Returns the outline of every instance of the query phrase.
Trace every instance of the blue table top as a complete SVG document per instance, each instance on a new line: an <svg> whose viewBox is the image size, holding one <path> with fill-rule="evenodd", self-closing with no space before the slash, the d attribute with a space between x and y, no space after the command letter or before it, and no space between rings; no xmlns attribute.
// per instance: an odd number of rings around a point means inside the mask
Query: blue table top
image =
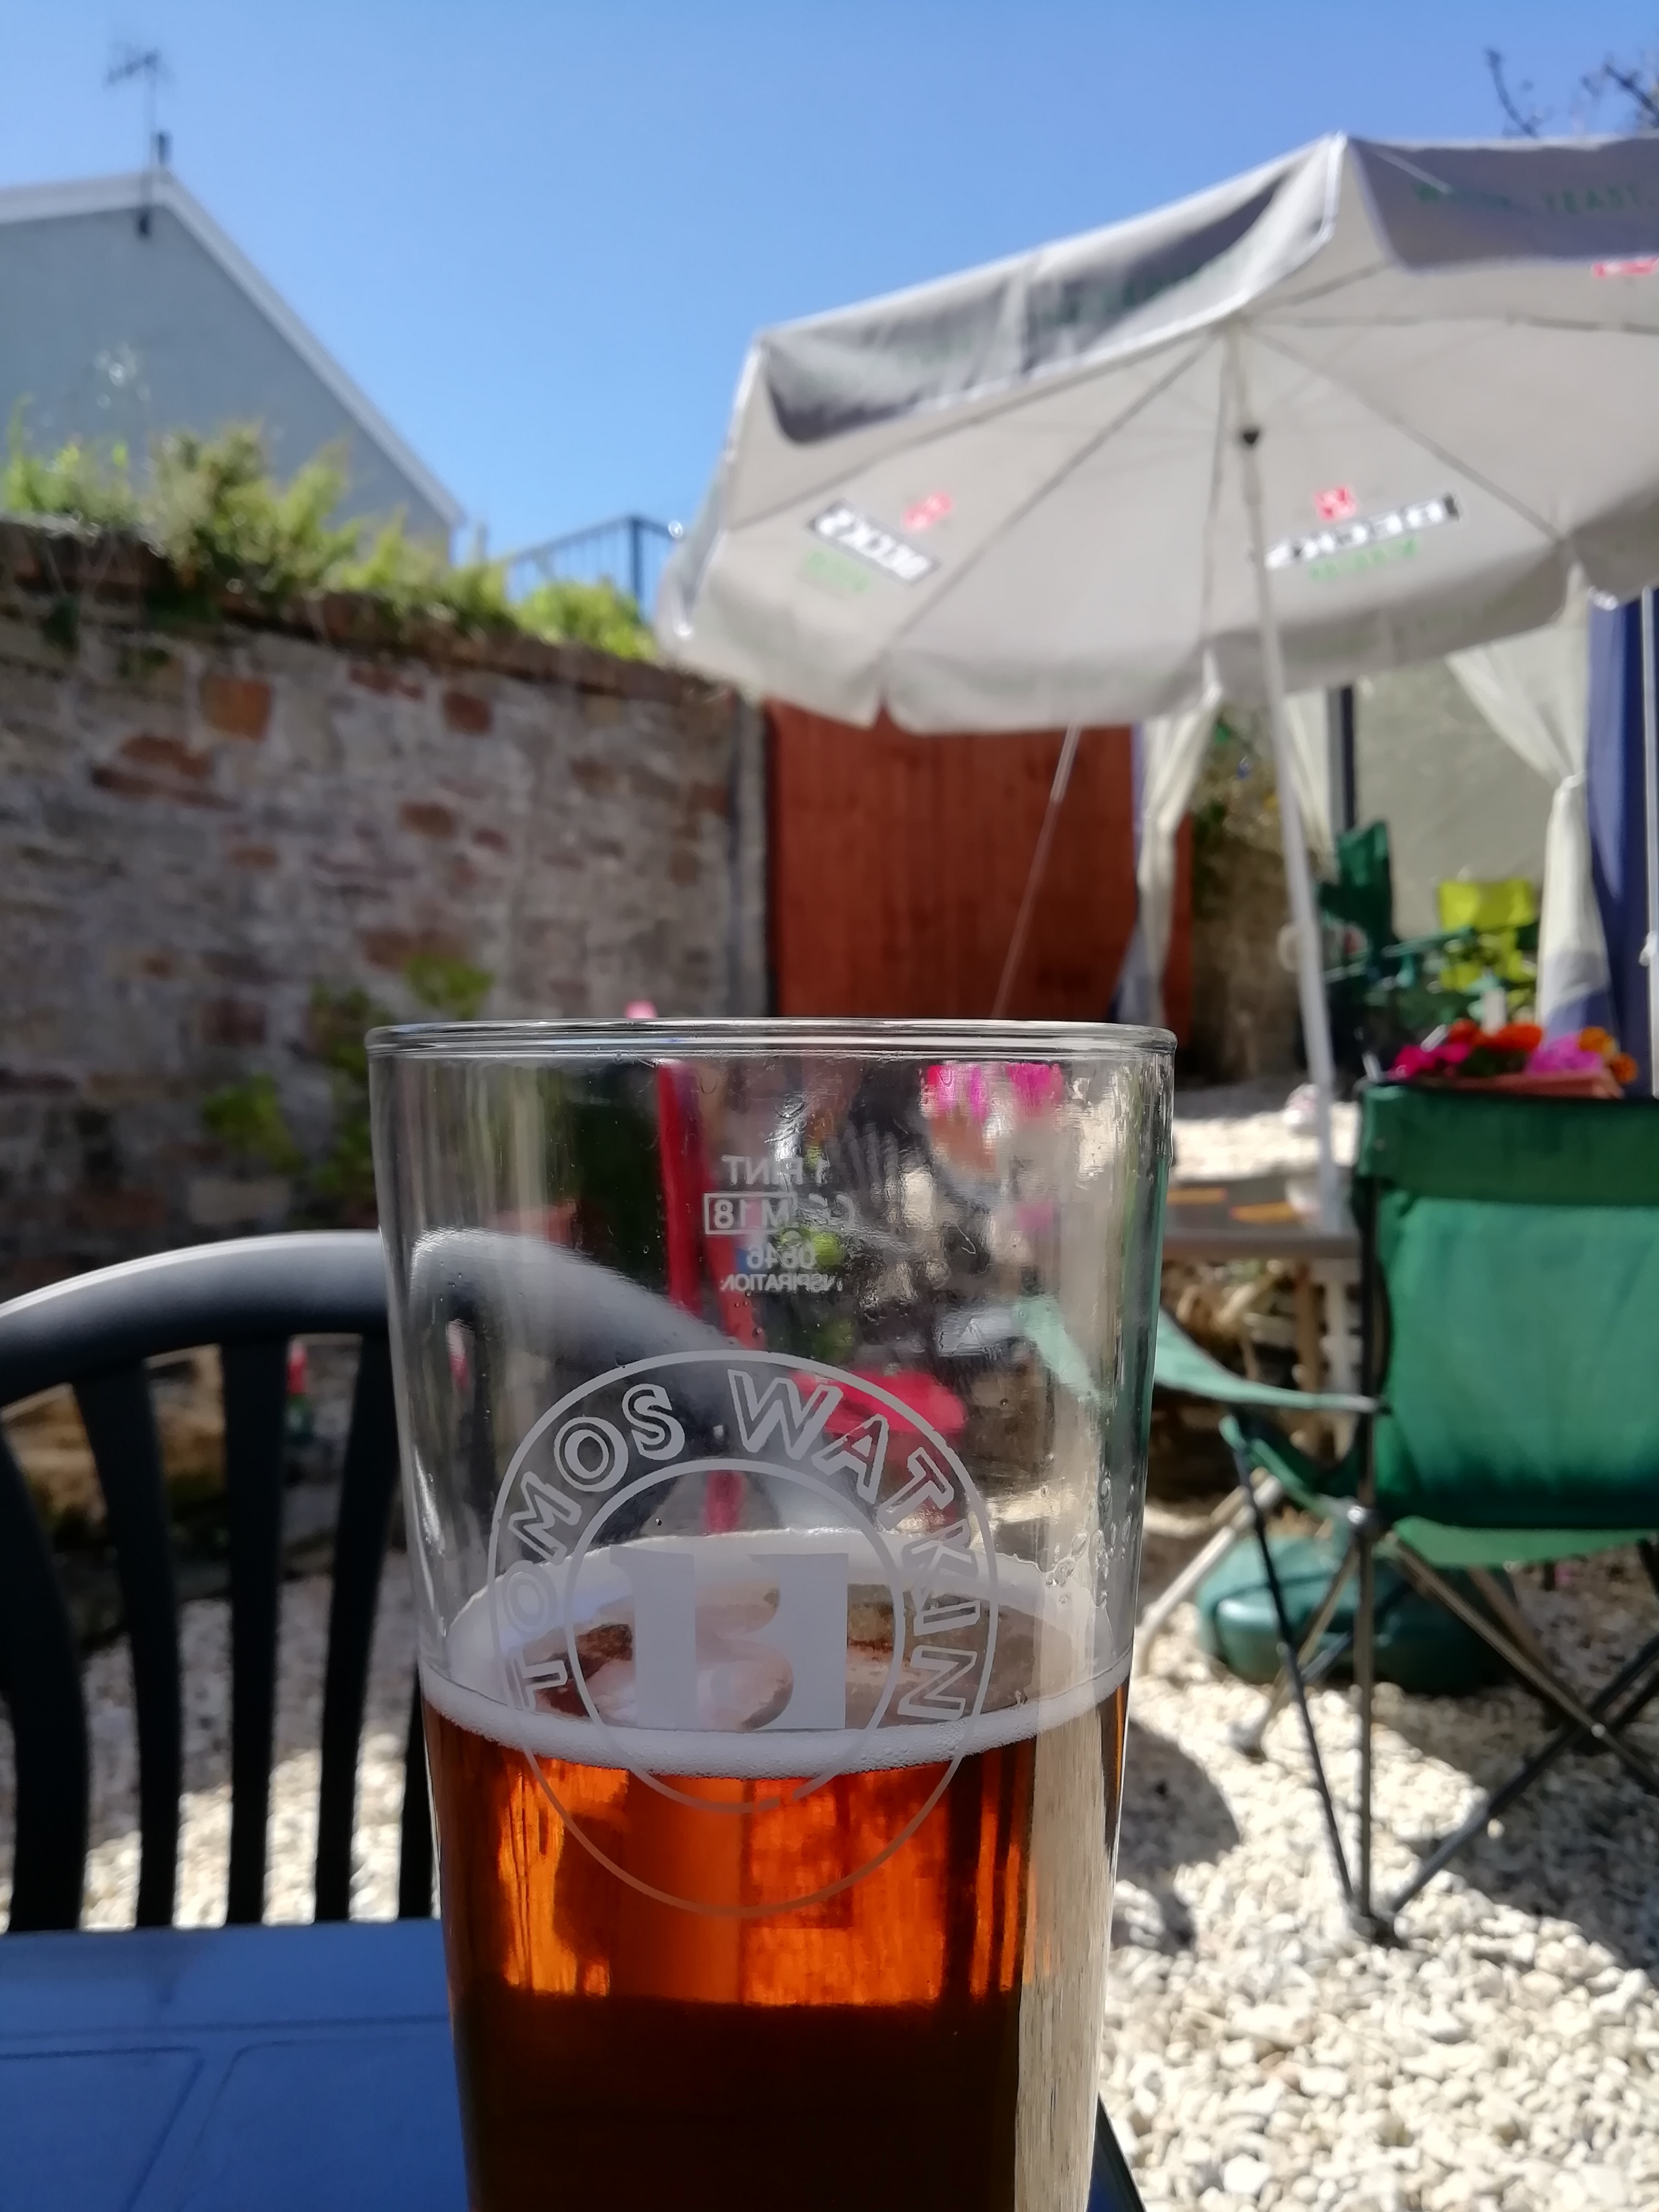
<svg viewBox="0 0 1659 2212"><path fill-rule="evenodd" d="M432 1921L12 1936L0 1937L0 2212L358 2212L382 2205L403 2212L464 2212L466 2198L440 1928ZM1137 2212L1139 2198L1101 2119L1089 2212Z"/></svg>
<svg viewBox="0 0 1659 2212"><path fill-rule="evenodd" d="M353 2212L383 2204L407 2212L463 2212L466 2199L440 1931L435 1923L408 1923L3 1936L0 1953L0 2212L180 2212L235 2205L240 2212Z"/></svg>

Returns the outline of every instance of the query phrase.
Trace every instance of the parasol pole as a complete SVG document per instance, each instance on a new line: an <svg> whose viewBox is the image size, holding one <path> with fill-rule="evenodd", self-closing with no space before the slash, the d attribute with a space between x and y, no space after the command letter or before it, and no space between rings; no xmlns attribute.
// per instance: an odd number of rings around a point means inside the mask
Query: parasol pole
<svg viewBox="0 0 1659 2212"><path fill-rule="evenodd" d="M1038 838L1028 873L1012 935L1006 955L993 1009L993 1019L1003 1018L1013 990L1059 816L1073 767L1081 732L1080 725L1073 723L1066 730Z"/></svg>
<svg viewBox="0 0 1659 2212"><path fill-rule="evenodd" d="M1656 702L1655 592L1650 588L1641 595L1640 610L1643 702L1643 740L1647 930L1642 956L1647 971L1648 1051L1650 1094L1659 1099L1659 705Z"/></svg>
<svg viewBox="0 0 1659 2212"><path fill-rule="evenodd" d="M1257 451L1262 432L1250 418L1236 329L1228 334L1239 410L1238 439L1255 581L1259 626L1279 805L1284 857L1296 945L1299 1003L1309 1071L1315 1088L1320 1224L1328 1231L1340 1226L1340 1198L1334 1153L1332 1115L1334 1069L1322 968L1322 935L1316 915L1305 841L1297 796L1287 722L1284 662L1267 560L1261 487Z"/></svg>

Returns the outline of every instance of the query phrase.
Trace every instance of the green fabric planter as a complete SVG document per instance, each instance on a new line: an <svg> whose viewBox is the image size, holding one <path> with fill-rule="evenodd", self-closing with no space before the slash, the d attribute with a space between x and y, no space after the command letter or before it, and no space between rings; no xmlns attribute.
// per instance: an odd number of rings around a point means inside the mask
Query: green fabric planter
<svg viewBox="0 0 1659 2212"><path fill-rule="evenodd" d="M1416 1695L1464 1695L1505 1680L1507 1670L1481 1639L1442 1607L1408 1589L1378 1624L1376 1674ZM1256 1543L1247 1539L1220 1561L1196 1593L1200 1643L1205 1651L1244 1680L1266 1684L1279 1673L1277 1622ZM1270 1545L1290 1619L1299 1643L1336 1569L1340 1549L1321 1539L1269 1537ZM1330 1650L1352 1629L1358 1594L1357 1577L1351 1577L1322 1648ZM1402 1578L1384 1559L1376 1567L1378 1610L1399 1589ZM1472 1602L1480 1602L1465 1577L1449 1577Z"/></svg>
<svg viewBox="0 0 1659 2212"><path fill-rule="evenodd" d="M1483 1200L1508 1206L1659 1207L1659 1106L1646 1101L1606 1102L1550 1098L1394 1084L1372 1085L1366 1091L1356 1177L1419 1197Z"/></svg>

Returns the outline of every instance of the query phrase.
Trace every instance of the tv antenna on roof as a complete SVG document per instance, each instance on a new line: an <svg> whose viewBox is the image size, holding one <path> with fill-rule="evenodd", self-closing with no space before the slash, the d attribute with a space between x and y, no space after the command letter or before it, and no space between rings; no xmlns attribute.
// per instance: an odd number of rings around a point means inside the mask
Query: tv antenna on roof
<svg viewBox="0 0 1659 2212"><path fill-rule="evenodd" d="M137 225L140 236L148 236L150 229L152 181L155 173L167 167L170 151L168 134L157 127L158 88L169 75L161 48L126 43L118 48L106 72L105 83L108 89L139 81L143 86L145 130L145 165Z"/></svg>

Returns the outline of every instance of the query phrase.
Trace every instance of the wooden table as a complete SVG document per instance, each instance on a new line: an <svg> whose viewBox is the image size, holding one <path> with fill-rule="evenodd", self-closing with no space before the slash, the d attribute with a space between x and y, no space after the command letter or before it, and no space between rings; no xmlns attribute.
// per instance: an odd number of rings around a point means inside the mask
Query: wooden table
<svg viewBox="0 0 1659 2212"><path fill-rule="evenodd" d="M1280 1175L1171 1183L1167 1194L1164 1246L1165 1259L1193 1262L1218 1262L1237 1259L1277 1259L1297 1262L1358 1261L1360 1243L1345 1201L1340 1226L1325 1230L1296 1205L1291 1193L1305 1180Z"/></svg>
<svg viewBox="0 0 1659 2212"><path fill-rule="evenodd" d="M1243 1260L1279 1261L1293 1267L1297 1353L1304 1389L1322 1389L1328 1380L1324 1344L1331 1348L1328 1381L1337 1390L1350 1391L1358 1387L1347 1328L1346 1292L1358 1279L1360 1242L1346 1202L1346 1176L1340 1225L1325 1229L1304 1210L1315 1198L1313 1179L1278 1175L1171 1182L1166 1196L1164 1259L1189 1264L1215 1264ZM1322 1293L1323 1329L1317 1315Z"/></svg>

